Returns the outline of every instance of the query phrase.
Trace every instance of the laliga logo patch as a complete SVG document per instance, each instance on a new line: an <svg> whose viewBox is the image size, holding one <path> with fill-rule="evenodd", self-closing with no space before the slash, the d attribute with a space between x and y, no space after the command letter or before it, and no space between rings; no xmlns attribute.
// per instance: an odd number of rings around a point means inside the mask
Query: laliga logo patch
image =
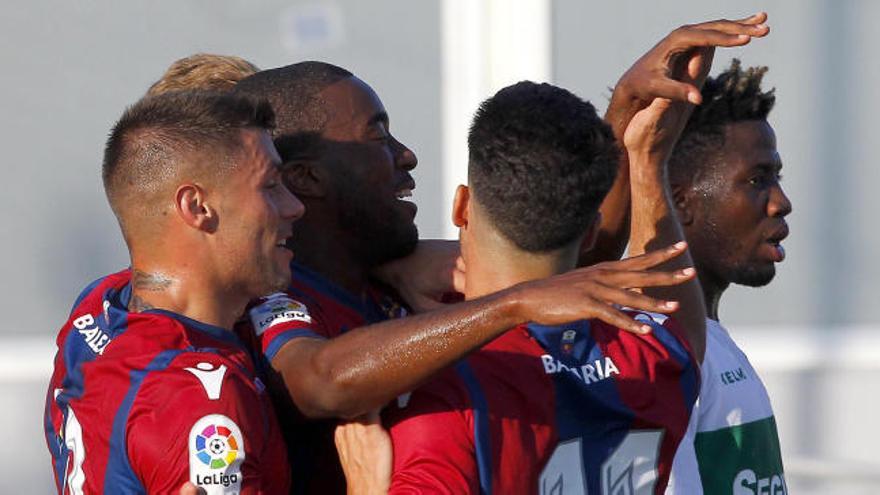
<svg viewBox="0 0 880 495"><path fill-rule="evenodd" d="M300 321L306 323L311 323L311 319L306 306L301 303L290 298L284 294L275 294L268 297L266 301L250 310L250 318L255 331L258 336L273 326L282 323L294 321Z"/></svg>
<svg viewBox="0 0 880 495"><path fill-rule="evenodd" d="M220 494L236 494L240 492L242 479L241 466L245 458L244 440L238 426L228 417L218 414L212 414L203 417L194 424L189 434L189 449L190 481L206 490L209 495Z"/></svg>

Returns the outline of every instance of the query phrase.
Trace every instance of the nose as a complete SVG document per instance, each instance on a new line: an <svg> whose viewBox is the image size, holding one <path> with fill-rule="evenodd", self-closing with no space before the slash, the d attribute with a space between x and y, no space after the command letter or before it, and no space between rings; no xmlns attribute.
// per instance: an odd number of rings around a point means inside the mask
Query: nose
<svg viewBox="0 0 880 495"><path fill-rule="evenodd" d="M284 220L292 222L297 220L302 217L305 211L305 207L298 197L291 192L286 186L283 186L283 190L282 199L280 207L280 214Z"/></svg>
<svg viewBox="0 0 880 495"><path fill-rule="evenodd" d="M418 160L414 152L404 145L395 139L395 163L397 167L407 171L411 171L417 166Z"/></svg>
<svg viewBox="0 0 880 495"><path fill-rule="evenodd" d="M785 193L781 185L777 183L774 187L771 188L770 198L768 204L768 215L772 217L784 217L792 212L792 206L791 202Z"/></svg>

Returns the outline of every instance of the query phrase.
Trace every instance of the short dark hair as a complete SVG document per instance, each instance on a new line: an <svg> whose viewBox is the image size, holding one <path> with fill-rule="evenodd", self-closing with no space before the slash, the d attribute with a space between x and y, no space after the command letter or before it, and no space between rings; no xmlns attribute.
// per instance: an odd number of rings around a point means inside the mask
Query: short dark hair
<svg viewBox="0 0 880 495"><path fill-rule="evenodd" d="M242 80L234 87L234 92L263 98L269 101L275 111L277 124L272 136L279 138L301 135L308 135L322 132L328 118L325 103L318 94L327 87L339 81L354 76L347 70L328 63L317 61L306 61L287 66L261 71ZM291 151L283 139L276 139L276 145L282 157L286 159ZM301 147L302 143L294 138L293 148Z"/></svg>
<svg viewBox="0 0 880 495"><path fill-rule="evenodd" d="M715 163L724 144L724 126L733 123L751 120L766 120L775 103L775 89L762 92L761 83L768 67L752 67L742 70L740 60L734 58L730 67L714 78L708 78L702 90L703 103L695 108L669 160L669 174L671 183L680 184L699 182L700 178Z"/></svg>
<svg viewBox="0 0 880 495"><path fill-rule="evenodd" d="M617 168L618 151L610 127L600 119L592 105L566 90L552 85L524 81L503 89L481 104L475 115L469 134L469 183L479 204L484 207L495 227L508 239L521 249L532 252L545 252L562 248L583 235L613 183Z"/></svg>
<svg viewBox="0 0 880 495"><path fill-rule="evenodd" d="M180 174L183 168L208 167L213 169L199 172L213 173L221 171L239 149L241 141L241 131L246 128L271 129L274 125L274 115L269 103L242 96L199 91L177 91L144 98L127 108L112 130L106 144L102 170L103 183L111 207L119 220L125 234L124 207L130 203L138 203L140 208L150 209L149 195L161 189L162 185Z"/></svg>

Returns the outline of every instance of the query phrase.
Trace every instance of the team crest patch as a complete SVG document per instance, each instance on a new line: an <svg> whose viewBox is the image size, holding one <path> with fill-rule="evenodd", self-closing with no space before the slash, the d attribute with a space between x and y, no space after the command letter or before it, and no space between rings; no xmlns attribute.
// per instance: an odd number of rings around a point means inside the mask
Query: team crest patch
<svg viewBox="0 0 880 495"><path fill-rule="evenodd" d="M236 494L240 492L242 479L241 466L245 458L244 439L237 424L225 415L212 414L203 417L196 422L190 431L189 438L189 451L190 481L206 490L208 495L229 494Z"/></svg>
<svg viewBox="0 0 880 495"><path fill-rule="evenodd" d="M562 353L568 355L572 353L577 336L577 330L565 330L562 335L560 345Z"/></svg>
<svg viewBox="0 0 880 495"><path fill-rule="evenodd" d="M272 326L286 322L299 321L306 323L311 323L311 318L305 305L292 299L284 294L275 294L266 298L266 301L252 308L249 313L252 324L257 335L261 335Z"/></svg>

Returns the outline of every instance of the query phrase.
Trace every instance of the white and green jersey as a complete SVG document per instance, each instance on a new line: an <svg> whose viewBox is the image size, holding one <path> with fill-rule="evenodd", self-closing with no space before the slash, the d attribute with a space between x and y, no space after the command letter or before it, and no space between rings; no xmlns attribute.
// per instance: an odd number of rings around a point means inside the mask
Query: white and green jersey
<svg viewBox="0 0 880 495"><path fill-rule="evenodd" d="M704 494L711 495L783 495L787 494L776 424L768 394L762 382L745 355L722 326L716 321L707 318L707 341L705 357L701 369L702 381L700 395L694 408L688 430L675 456L672 475L665 494L685 495Z"/></svg>

